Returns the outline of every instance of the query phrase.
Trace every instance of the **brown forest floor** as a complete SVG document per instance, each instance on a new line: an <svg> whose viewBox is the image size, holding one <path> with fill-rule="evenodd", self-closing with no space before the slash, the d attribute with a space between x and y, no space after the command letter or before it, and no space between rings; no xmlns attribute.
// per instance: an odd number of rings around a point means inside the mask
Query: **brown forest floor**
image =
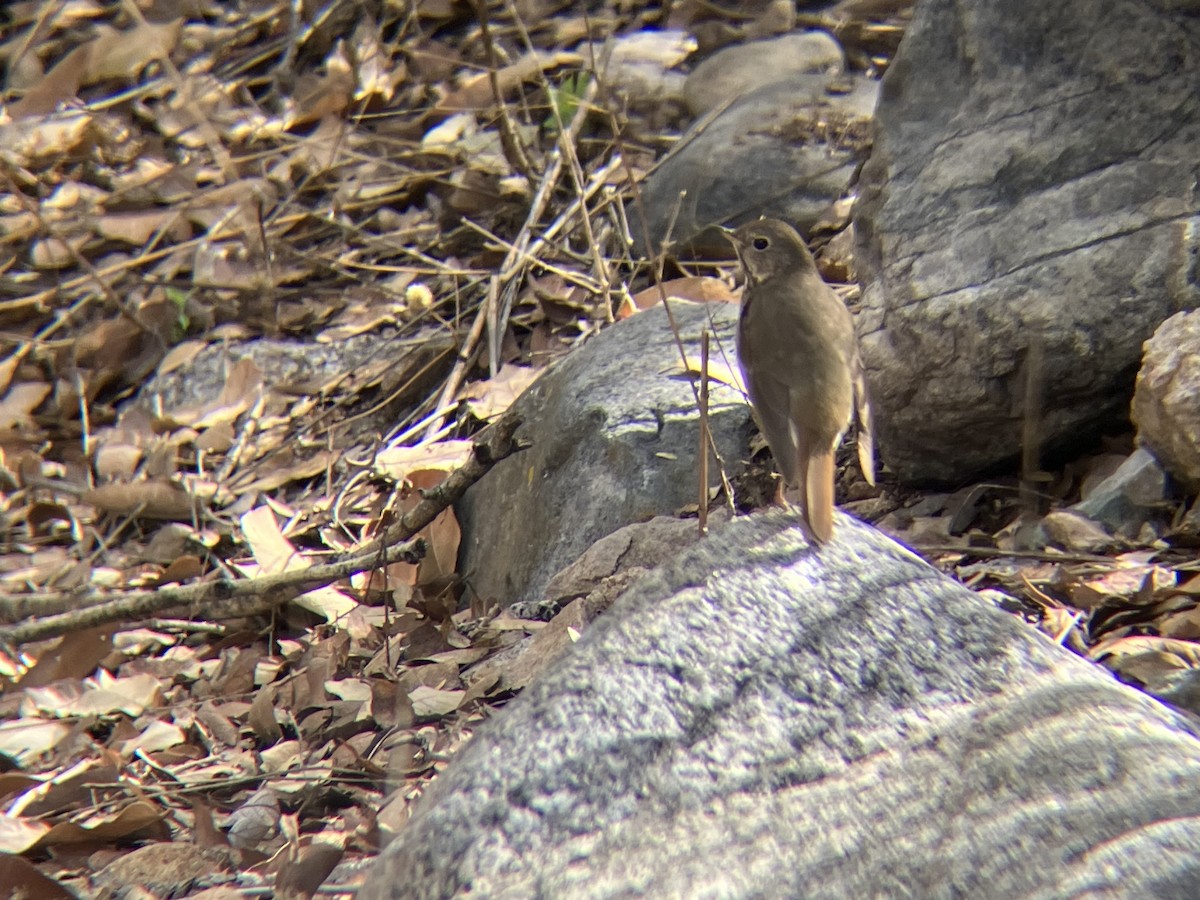
<svg viewBox="0 0 1200 900"><path fill-rule="evenodd" d="M194 0L10 3L0 35L6 78L0 129L0 620L1 883L27 886L34 896L64 896L55 881L86 895L137 882L143 865L159 887L236 878L240 889L273 884L277 896L307 896L323 880L352 887L385 830L401 827L411 802L494 705L512 696L501 678L468 685L461 672L541 628L474 602L461 611L455 569L459 532L439 482L472 458L471 441L551 361L623 314L659 277L730 273L645 259L623 239L641 178L679 135L680 110L626 102L602 77L606 37L666 25L688 30L702 48L732 42L778 14L779 3L579 4L518 0L481 6L463 2L301 4ZM1082 556L1006 553L1003 527L1016 516L1015 492L1003 485L973 499L992 521L985 547L930 553L969 585L1002 593L1056 639L1141 681L1197 665L1191 553L1161 541ZM801 17L840 36L857 68L885 69L907 4L856 1ZM257 338L304 347L288 379L264 384L264 368L286 362L287 350L202 371L203 351ZM381 555L416 532L427 542L422 560ZM1076 492L1082 469L1058 474L1056 499ZM131 849L156 843L160 855L129 862ZM885 487L883 511L911 497ZM207 396L194 390L205 377L221 388Z"/></svg>

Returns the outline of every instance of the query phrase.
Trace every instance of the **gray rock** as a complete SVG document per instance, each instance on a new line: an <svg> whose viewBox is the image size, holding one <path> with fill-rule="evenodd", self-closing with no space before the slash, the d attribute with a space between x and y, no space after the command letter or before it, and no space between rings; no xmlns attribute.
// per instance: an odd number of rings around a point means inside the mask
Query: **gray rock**
<svg viewBox="0 0 1200 900"><path fill-rule="evenodd" d="M1176 479L1193 490L1200 489L1200 311L1175 314L1160 326L1146 343L1143 364L1138 374L1132 408L1139 441L1150 448Z"/></svg>
<svg viewBox="0 0 1200 900"><path fill-rule="evenodd" d="M1200 669L1191 668L1172 672L1163 673L1156 682L1145 685L1145 690L1163 701L1200 718Z"/></svg>
<svg viewBox="0 0 1200 900"><path fill-rule="evenodd" d="M631 524L597 541L584 554L553 577L546 586L542 600L537 602L524 601L511 605L508 613L522 619L545 619L549 625L463 672L463 679L470 687L481 682L492 686L490 691L523 689L543 670L572 647L578 636L635 581L683 548L700 540L696 519L677 519L661 516L648 522ZM710 520L710 526L729 517L722 508Z"/></svg>
<svg viewBox="0 0 1200 900"><path fill-rule="evenodd" d="M232 365L242 359L251 359L262 373L265 385L292 391L313 393L337 376L373 365L392 372L423 367L453 346L452 337L442 329L431 329L405 338L377 333L367 333L328 343L323 342L264 338L213 343L201 350L187 366L151 378L139 393L139 400L169 411L182 406L200 406L215 401L221 393Z"/></svg>
<svg viewBox="0 0 1200 900"><path fill-rule="evenodd" d="M1115 543L1111 536L1098 524L1080 513L1067 509L1059 509L1049 513L1032 529L1022 547L1042 549L1048 546L1054 546L1071 552L1102 553L1113 549ZM1024 537L1025 532L1019 528L1018 537Z"/></svg>
<svg viewBox="0 0 1200 900"><path fill-rule="evenodd" d="M503 461L456 507L463 534L459 567L478 596L507 605L517 600L538 599L549 578L599 539L630 523L672 513L698 499L697 469L698 415L690 380L682 375L676 346L664 310L656 307L604 331L539 378L513 407L526 421L517 435L532 442L531 448ZM741 395L725 384L711 383L710 427L731 478L742 472L751 432L749 409ZM671 303L689 358L699 360L699 335L705 326L714 333L713 360L717 360L721 346L735 368L733 333L738 310L734 305Z"/></svg>
<svg viewBox="0 0 1200 900"><path fill-rule="evenodd" d="M560 571L547 582L541 599L536 601L520 601L509 606L509 612L519 618L531 620L549 620L575 599L588 599L588 621L607 608L634 580L683 548L699 539L698 520L658 516L647 522L636 522L623 527L597 541L578 558ZM725 509L714 513L726 516Z"/></svg>
<svg viewBox="0 0 1200 900"><path fill-rule="evenodd" d="M1167 501L1169 495L1167 475L1153 455L1144 448L1138 448L1120 465L1114 473L1094 487L1085 499L1070 508L1103 526L1110 532L1132 538L1138 535L1146 522L1162 522L1170 517L1172 510Z"/></svg>
<svg viewBox="0 0 1200 900"><path fill-rule="evenodd" d="M722 111L695 124L641 186L649 233L656 245L666 238L686 243L712 224L736 225L766 214L792 222L804 232L816 223L828 206L844 194L869 142L870 117L879 83L851 76L795 75L747 94ZM636 252L645 252L641 219L631 215L630 225ZM714 238L694 245L699 249L729 252L728 243Z"/></svg>
<svg viewBox="0 0 1200 900"><path fill-rule="evenodd" d="M91 886L97 892L91 896L110 897L137 897L137 888L149 892L143 896L168 897L183 897L200 887L234 881L235 865L228 848L203 848L191 843L173 842L169 843L149 843L115 858L93 876ZM12 896L36 896L31 890L27 895L11 883ZM61 893L45 893L37 896L60 897Z"/></svg>
<svg viewBox="0 0 1200 900"><path fill-rule="evenodd" d="M769 84L789 79L796 75L841 73L845 66L844 54L839 43L824 31L810 31L743 43L723 48L699 63L688 77L683 89L689 112L700 117L733 98L737 98Z"/></svg>
<svg viewBox="0 0 1200 900"><path fill-rule="evenodd" d="M1200 20L1158 0L1126 5L1103 17L1085 0L1049 5L1033 0L928 0L920 5L883 84L873 156L863 170L856 219L860 240L859 267L867 283L858 328L873 393L882 457L904 482L959 482L1017 456L1022 428L1026 352L1035 337L1044 346L1042 427L1048 443L1068 442L1126 412L1142 342L1174 311L1200 304L1195 260L1200 248L1200 196L1195 192L1196 149L1200 144ZM1084 28L1062 28L1063 21L1088 22Z"/></svg>
<svg viewBox="0 0 1200 900"><path fill-rule="evenodd" d="M1184 718L1049 641L867 527L839 515L835 540L818 550L804 543L797 518L774 512L735 520L637 583L560 659L476 736L424 795L412 819L382 855L359 895L363 898L588 897L1108 896L1194 897L1200 889L1200 795L1186 787L1200 778L1200 743Z"/></svg>
<svg viewBox="0 0 1200 900"><path fill-rule="evenodd" d="M597 46L591 49L601 59L607 87L618 93L633 107L654 103L678 102L683 105L686 77L683 73L670 70L685 60L696 48L695 40L683 30L643 30L631 34L612 36L610 49L605 57L607 44Z"/></svg>
<svg viewBox="0 0 1200 900"><path fill-rule="evenodd" d="M1187 510L1177 526L1171 534L1171 542L1177 546L1188 546L1193 547L1200 546L1200 499L1196 499Z"/></svg>

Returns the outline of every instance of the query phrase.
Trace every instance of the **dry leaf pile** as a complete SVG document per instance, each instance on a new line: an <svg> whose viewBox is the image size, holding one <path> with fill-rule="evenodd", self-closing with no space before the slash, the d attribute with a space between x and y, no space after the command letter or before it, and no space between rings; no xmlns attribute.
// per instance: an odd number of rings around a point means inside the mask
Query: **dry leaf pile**
<svg viewBox="0 0 1200 900"><path fill-rule="evenodd" d="M0 30L5 79L0 108L0 574L1 777L0 882L54 897L141 885L158 896L224 883L306 897L320 884L352 884L383 828L399 828L412 799L504 692L503 665L473 680L464 671L540 628L464 601L455 567L459 534L442 480L486 466L470 442L548 363L611 320L646 304L650 271L626 240L629 190L668 145L680 111L637 104L606 79L605 56L613 35L677 26L707 48L796 25L765 0L726 10L702 3L655 6L531 2L213 2L205 0L9 3ZM860 23L856 47L886 56L899 32ZM727 296L727 287L685 281L682 293ZM516 450L500 440L484 457ZM847 29L854 15L823 24Z"/></svg>
<svg viewBox="0 0 1200 900"><path fill-rule="evenodd" d="M439 483L477 459L471 441L553 360L607 323L670 296L728 301L728 282L643 263L625 238L639 180L672 141L678 110L640 106L607 81L604 58L612 36L665 27L684 28L702 50L807 24L840 34L856 66L882 68L901 34L891 15L908 5L849 2L797 19L792 2L700 3L655 4L567 4L550 0L290 3L193 0L11 2L0 35L6 77L0 109L0 581L0 762L0 881L49 898L137 885L158 896L223 884L307 897L321 884L352 887L385 830L402 826L408 804L505 693L502 665L475 679L469 670L541 628L464 600L456 567L459 530ZM987 567L964 577L1036 598L1052 631L1071 636L1078 608L1109 623L1079 647L1094 656L1191 660L1196 590L1150 556L1132 555L1099 569ZM417 516L420 545L407 542L406 516ZM1146 643L1151 619L1161 643Z"/></svg>

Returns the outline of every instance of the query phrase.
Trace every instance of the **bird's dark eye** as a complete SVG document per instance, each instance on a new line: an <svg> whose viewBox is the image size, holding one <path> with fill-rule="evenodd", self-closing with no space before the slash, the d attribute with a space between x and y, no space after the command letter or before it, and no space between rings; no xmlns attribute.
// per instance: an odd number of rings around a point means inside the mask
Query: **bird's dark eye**
<svg viewBox="0 0 1200 900"><path fill-rule="evenodd" d="M752 245L755 250L760 251L766 250L770 246L770 242L767 238L761 237L753 239Z"/></svg>

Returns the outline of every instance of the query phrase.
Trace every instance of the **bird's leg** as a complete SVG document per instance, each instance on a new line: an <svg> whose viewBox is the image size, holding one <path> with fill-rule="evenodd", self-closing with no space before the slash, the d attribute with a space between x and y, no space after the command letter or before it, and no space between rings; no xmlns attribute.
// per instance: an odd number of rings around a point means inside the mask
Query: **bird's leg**
<svg viewBox="0 0 1200 900"><path fill-rule="evenodd" d="M773 504L784 509L790 508L790 504L786 497L786 483L781 475L777 481L773 500Z"/></svg>

